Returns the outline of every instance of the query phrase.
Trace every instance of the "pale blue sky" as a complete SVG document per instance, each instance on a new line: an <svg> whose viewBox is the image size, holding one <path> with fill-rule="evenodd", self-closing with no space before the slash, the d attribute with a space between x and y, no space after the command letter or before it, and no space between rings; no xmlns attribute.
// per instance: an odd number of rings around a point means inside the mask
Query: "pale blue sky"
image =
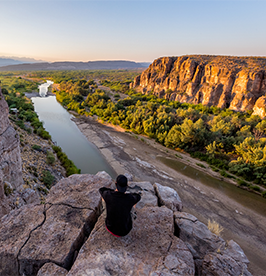
<svg viewBox="0 0 266 276"><path fill-rule="evenodd" d="M213 0L206 1L196 0L173 0L169 1L135 0L106 1L102 0L75 0L71 1L55 0L38 0L32 1L0 0L1 21L0 26L0 56L9 56L28 57L50 61L126 60L141 61L151 61L162 56L176 56L188 54L205 54L247 56L266 56L266 1L249 0L225 1Z"/></svg>

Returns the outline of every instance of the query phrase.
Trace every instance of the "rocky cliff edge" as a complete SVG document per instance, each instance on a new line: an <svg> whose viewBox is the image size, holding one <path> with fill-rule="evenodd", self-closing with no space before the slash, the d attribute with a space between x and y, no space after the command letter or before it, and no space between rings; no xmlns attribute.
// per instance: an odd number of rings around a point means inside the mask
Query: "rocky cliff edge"
<svg viewBox="0 0 266 276"><path fill-rule="evenodd" d="M19 137L14 128L10 124L8 117L9 109L7 104L1 91L1 86L0 89L0 216L8 212L10 208L8 203L5 199L4 190L4 186L6 182L14 188L17 188L23 184L22 171L21 161Z"/></svg>
<svg viewBox="0 0 266 276"><path fill-rule="evenodd" d="M43 276L60 275L64 276L93 275L101 276L114 275L126 276L133 275L162 275L166 276L175 275L251 275L247 269L248 260L239 246L232 240L228 242L210 232L207 227L193 216L182 211L182 203L177 193L172 189L156 183L153 185L148 182L129 182L129 191L142 192L142 198L135 209L133 230L126 236L121 238L116 238L106 231L104 224L104 216L101 198L98 189L103 186L112 187L113 183L110 176L104 172L100 172L96 175L73 175L60 181L52 187L45 204L32 204L23 206L19 209L12 211L1 219L0 226L0 276Z"/></svg>
<svg viewBox="0 0 266 276"><path fill-rule="evenodd" d="M171 100L196 104L202 103L204 105L213 106L217 106L221 108L229 108L236 111L242 111L253 110L255 115L266 116L265 109L266 79L266 58L261 57L242 57L220 56L211 56L191 55L193 56L165 57L157 59L139 76L137 76L131 86L144 93L152 92L161 98L165 98ZM264 104L261 108L262 102Z"/></svg>

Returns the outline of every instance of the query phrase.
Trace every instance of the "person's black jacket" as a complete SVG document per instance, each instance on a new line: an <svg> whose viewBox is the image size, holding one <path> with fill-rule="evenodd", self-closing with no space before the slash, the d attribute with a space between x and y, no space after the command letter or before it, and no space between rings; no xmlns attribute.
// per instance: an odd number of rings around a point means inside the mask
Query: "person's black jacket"
<svg viewBox="0 0 266 276"><path fill-rule="evenodd" d="M106 208L107 214L105 222L107 229L116 235L120 236L124 236L128 234L132 228L132 224L131 211L132 207L141 199L140 195L135 193L133 194L127 194L116 191L112 189L106 188L104 187L99 189L100 194L106 203Z"/></svg>

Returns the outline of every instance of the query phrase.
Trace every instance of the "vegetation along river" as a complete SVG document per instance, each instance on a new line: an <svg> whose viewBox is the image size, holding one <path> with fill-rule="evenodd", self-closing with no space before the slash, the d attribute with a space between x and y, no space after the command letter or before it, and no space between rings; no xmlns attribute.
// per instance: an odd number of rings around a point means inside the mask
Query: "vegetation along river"
<svg viewBox="0 0 266 276"><path fill-rule="evenodd" d="M72 115L67 112L57 101L55 96L50 96L46 97L32 97L31 99L34 105L35 112L38 114L40 121L43 121L45 129L49 132L52 137L52 139L56 144L62 148L62 149L81 171L81 173L86 173L95 174L99 171L105 171L110 174L112 178L116 178L116 173L108 163L97 148L85 138L76 125L71 119ZM43 86L39 86L41 96L45 96ZM47 84L44 85L48 88Z"/></svg>
<svg viewBox="0 0 266 276"><path fill-rule="evenodd" d="M34 107L41 121L44 121L44 126L51 136L53 141L57 143L74 163L81 169L81 173L90 173L94 174L103 170L109 173L114 178L116 177L116 173L108 163L97 148L91 143L87 139L80 131L76 125L71 119L72 115L67 112L57 101L55 96L51 96L47 97L35 97L31 98L34 104ZM196 169L176 160L160 157L159 156L160 161L169 167L205 185L219 190L232 199L250 209L264 216L266 215L266 200L260 196L238 188L235 186L224 181L219 180L208 175ZM41 95L44 96L44 88L40 86ZM46 83L45 86L47 90L47 83Z"/></svg>

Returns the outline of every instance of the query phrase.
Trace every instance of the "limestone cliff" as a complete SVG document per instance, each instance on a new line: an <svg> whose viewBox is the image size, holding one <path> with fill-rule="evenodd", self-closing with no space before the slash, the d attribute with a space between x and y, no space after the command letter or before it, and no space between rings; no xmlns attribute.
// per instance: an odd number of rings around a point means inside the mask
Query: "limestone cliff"
<svg viewBox="0 0 266 276"><path fill-rule="evenodd" d="M169 57L160 58L156 60L139 76L137 76L131 86L144 93L152 92L162 98L166 98L172 100L197 104L201 103L210 106L217 106L221 108L228 108L238 111L243 111L252 110L255 104L257 107L255 113L261 115L261 104L256 104L257 101L261 102L260 98L265 96L266 92L266 58L248 57L210 56L193 55L191 56Z"/></svg>
<svg viewBox="0 0 266 276"><path fill-rule="evenodd" d="M96 175L73 175L60 181L52 187L45 204L37 204L25 205L0 219L0 275L19 276L40 276L115 275L125 276L134 275L163 275L167 276L182 275L234 275L252 276L247 269L248 260L240 247L232 240L227 243L221 238L210 232L207 227L193 216L182 211L182 203L176 191L157 183L153 185L148 182L129 182L129 190L143 193L141 200L136 206L133 230L127 236L119 238L112 236L105 228L105 219L100 195L98 189L103 186L110 187L114 186L110 176L106 172L101 172Z"/></svg>
<svg viewBox="0 0 266 276"><path fill-rule="evenodd" d="M6 213L8 208L5 203L4 187L4 183L7 182L14 188L17 188L23 184L22 173L21 160L19 142L19 136L9 122L8 115L9 111L8 106L4 98L0 88L0 215Z"/></svg>

